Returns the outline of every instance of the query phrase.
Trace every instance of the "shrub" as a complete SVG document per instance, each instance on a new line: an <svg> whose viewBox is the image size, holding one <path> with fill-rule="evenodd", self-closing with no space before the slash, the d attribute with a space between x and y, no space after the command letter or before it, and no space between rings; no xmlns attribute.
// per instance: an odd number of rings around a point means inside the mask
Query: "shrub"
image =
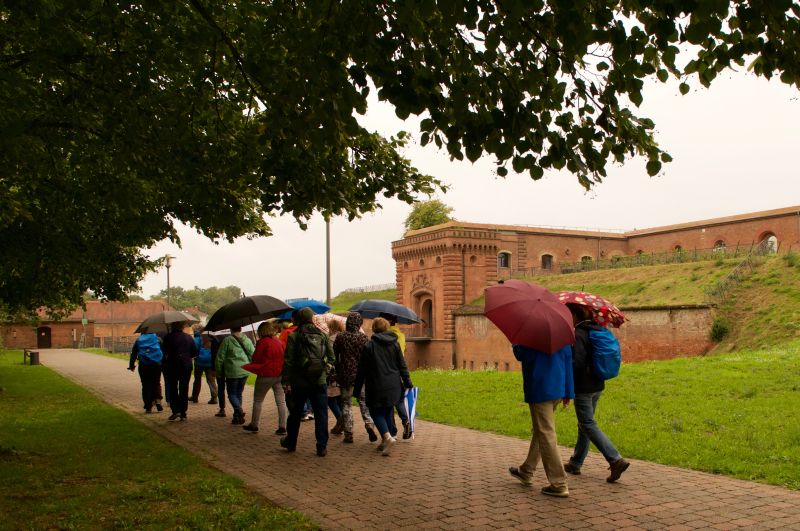
<svg viewBox="0 0 800 531"><path fill-rule="evenodd" d="M788 267L795 267L800 265L800 257L796 252L791 251L786 254L783 257Z"/></svg>
<svg viewBox="0 0 800 531"><path fill-rule="evenodd" d="M728 322L724 318L720 317L716 317L713 322L710 332L710 336L711 340L717 343L721 341L729 334L730 330L730 326Z"/></svg>

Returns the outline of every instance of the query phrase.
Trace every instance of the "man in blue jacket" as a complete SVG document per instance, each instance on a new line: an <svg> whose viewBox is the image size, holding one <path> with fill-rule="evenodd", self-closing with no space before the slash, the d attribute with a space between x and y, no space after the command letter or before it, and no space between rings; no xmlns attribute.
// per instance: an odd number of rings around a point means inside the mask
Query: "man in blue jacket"
<svg viewBox="0 0 800 531"><path fill-rule="evenodd" d="M530 485L533 473L541 460L549 485L541 489L542 494L566 498L569 494L566 479L566 475L558 449L555 425L555 410L560 401L565 407L574 396L571 346L567 346L552 354L548 354L520 345L513 345L514 357L522 363L524 399L529 405L532 424L532 437L527 458L521 466L509 468L509 473L525 485Z"/></svg>

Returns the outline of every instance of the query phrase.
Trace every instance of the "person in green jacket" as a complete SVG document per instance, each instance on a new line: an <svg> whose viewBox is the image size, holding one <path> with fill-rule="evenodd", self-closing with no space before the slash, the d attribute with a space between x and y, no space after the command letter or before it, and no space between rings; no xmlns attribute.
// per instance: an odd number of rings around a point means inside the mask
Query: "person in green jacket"
<svg viewBox="0 0 800 531"><path fill-rule="evenodd" d="M232 424L244 424L245 415L242 402L242 397L247 379L250 373L241 367L246 364L251 362L254 349L253 344L247 336L241 334L241 327L231 327L231 335L225 338L222 342L217 353L215 368L218 374L224 374L226 379L226 388L229 401L234 411Z"/></svg>

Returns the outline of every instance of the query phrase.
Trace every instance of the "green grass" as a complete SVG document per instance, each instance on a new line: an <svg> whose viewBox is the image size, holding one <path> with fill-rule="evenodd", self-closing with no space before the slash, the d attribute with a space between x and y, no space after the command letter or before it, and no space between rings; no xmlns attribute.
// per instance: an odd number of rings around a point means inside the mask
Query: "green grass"
<svg viewBox="0 0 800 531"><path fill-rule="evenodd" d="M372 299L396 301L396 290L394 288L385 290L369 292L360 292L356 293L350 292L342 292L331 300L331 312L340 314L346 312L358 301L366 299Z"/></svg>
<svg viewBox="0 0 800 531"><path fill-rule="evenodd" d="M763 482L800 490L800 425L796 413L800 408L800 346L799 342L768 350L624 365L620 377L610 381L598 407L597 420L624 456ZM413 372L412 379L420 388L419 414L423 419L528 439L530 435L530 416L522 398L522 377L520 372L478 372L430 370ZM571 407L556 414L559 443L571 447L576 442L577 432L574 411Z"/></svg>
<svg viewBox="0 0 800 531"><path fill-rule="evenodd" d="M1 529L214 529L308 529L315 528L301 514L272 506L262 498L248 491L240 480L217 471L189 452L168 442L123 412L105 404L86 391L43 366L22 366L20 351L0 351L0 478Z"/></svg>

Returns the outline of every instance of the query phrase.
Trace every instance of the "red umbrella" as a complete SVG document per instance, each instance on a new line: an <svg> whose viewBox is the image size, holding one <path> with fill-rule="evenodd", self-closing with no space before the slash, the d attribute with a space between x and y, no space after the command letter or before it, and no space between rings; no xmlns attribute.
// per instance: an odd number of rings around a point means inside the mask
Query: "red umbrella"
<svg viewBox="0 0 800 531"><path fill-rule="evenodd" d="M565 304L569 303L583 306L587 308L591 311L593 321L600 325L605 327L612 326L616 328L620 327L627 319L623 312L608 300L593 294L581 291L562 291L558 293L558 300Z"/></svg>
<svg viewBox="0 0 800 531"><path fill-rule="evenodd" d="M512 344L520 344L547 353L553 353L568 345L573 344L575 340L572 316L566 306L560 303L556 295L541 286L517 280L509 280L486 289L484 315L502 331Z"/></svg>

